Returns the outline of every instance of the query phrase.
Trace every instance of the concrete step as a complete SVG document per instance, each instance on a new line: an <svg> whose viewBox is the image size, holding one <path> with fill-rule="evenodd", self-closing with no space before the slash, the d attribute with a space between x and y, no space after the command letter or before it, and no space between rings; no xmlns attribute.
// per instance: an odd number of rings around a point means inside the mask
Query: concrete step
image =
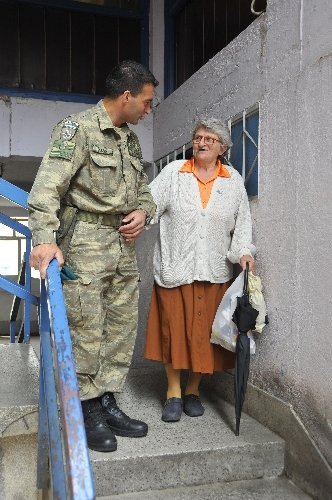
<svg viewBox="0 0 332 500"><path fill-rule="evenodd" d="M234 422L234 408L216 395L212 400L207 392L202 391L202 400L206 407L204 417L190 418L184 414L179 423L164 423L161 419L162 406L165 395L165 378L163 372L146 369L132 369L128 378L124 392L116 398L120 407L131 416L146 421L149 425L148 437L136 439L118 437L118 451L106 454L91 451L91 456L95 477L97 496L117 495L129 493L177 488L226 481L240 481L281 476L284 469L284 441L279 437L248 416L243 414L240 437L236 437L233 430Z"/></svg>
<svg viewBox="0 0 332 500"><path fill-rule="evenodd" d="M0 498L4 500L18 498L28 500L37 498L36 480L37 468L37 438L38 416L38 385L39 363L33 349L30 345L6 343L6 345L0 344L0 365L1 369L0 386Z"/></svg>
<svg viewBox="0 0 332 500"><path fill-rule="evenodd" d="M39 363L35 353L31 345L23 344L0 344L0 364L1 368L0 389L0 437L12 436L36 432L38 419L38 391Z"/></svg>
<svg viewBox="0 0 332 500"><path fill-rule="evenodd" d="M128 493L103 497L99 497L99 500L138 500L142 499L147 500L244 500L309 500L311 497L307 495L300 490L290 481L283 477L281 478L257 479L242 481L235 481L228 483L217 483L205 485L181 487L162 490L156 490L137 493Z"/></svg>

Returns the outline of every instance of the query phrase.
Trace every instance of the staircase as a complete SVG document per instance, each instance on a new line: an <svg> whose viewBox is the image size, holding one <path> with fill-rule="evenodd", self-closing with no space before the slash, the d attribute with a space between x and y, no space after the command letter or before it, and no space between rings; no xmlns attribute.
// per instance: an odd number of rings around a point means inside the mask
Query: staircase
<svg viewBox="0 0 332 500"><path fill-rule="evenodd" d="M202 389L202 397L206 410L203 417L191 418L184 414L179 423L165 423L160 419L165 386L164 374L159 370L149 368L145 369L131 369L124 392L116 398L120 407L131 416L144 420L149 423L149 432L146 438L133 439L118 437L118 451L109 454L90 452L94 474L97 498L102 499L144 499L148 500L167 499L177 500L188 499L254 499L260 500L311 499L283 476L285 444L282 439L250 417L243 414L240 436L236 437L233 432L234 418L234 407L220 398L214 381L206 379Z"/></svg>
<svg viewBox="0 0 332 500"><path fill-rule="evenodd" d="M90 457L94 473L97 499L102 500L114 499L149 500L197 500L213 499L230 500L297 500L312 498L300 490L283 475L284 465L285 442L275 434L247 415L243 413L239 438L234 435L234 407L222 399L217 377L205 377L202 386L202 399L206 409L204 417L190 418L184 414L178 423L163 423L160 417L166 387L164 373L156 364L151 367L131 369L124 392L116 398L120 407L131 416L145 420L149 425L148 437L134 439L118 437L118 451L107 454L90 451ZM16 366L16 375L9 380L3 376L1 382L0 413L2 417L2 429L0 470L7 472L6 480L0 498L6 500L17 498L28 500L37 499L36 480L37 381L38 371L38 361L30 345L15 344L0 346L3 374L9 374L9 366ZM9 471L16 460L15 470L21 464L24 458L24 466L16 477ZM7 394L2 390L7 386Z"/></svg>

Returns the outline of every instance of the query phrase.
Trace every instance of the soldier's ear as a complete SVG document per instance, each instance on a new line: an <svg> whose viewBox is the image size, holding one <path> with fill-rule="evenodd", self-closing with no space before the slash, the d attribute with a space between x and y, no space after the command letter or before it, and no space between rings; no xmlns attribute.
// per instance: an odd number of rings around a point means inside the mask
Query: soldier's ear
<svg viewBox="0 0 332 500"><path fill-rule="evenodd" d="M121 95L123 96L123 100L124 102L128 102L129 100L129 96L130 98L131 92L128 90L127 90Z"/></svg>

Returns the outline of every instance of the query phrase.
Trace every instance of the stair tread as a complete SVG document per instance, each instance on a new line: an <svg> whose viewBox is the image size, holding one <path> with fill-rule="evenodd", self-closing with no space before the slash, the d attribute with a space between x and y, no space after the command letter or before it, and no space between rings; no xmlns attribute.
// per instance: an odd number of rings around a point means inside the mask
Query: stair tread
<svg viewBox="0 0 332 500"><path fill-rule="evenodd" d="M202 417L192 418L183 413L180 422L166 423L161 420L162 402L163 391L159 389L163 374L149 372L149 370L140 370L132 370L129 375L124 392L117 396L117 401L121 409L133 418L137 418L149 423L149 432L147 437L133 439L118 437L118 450L114 453L107 454L91 451L91 457L93 461L105 460L114 461L137 457L176 454L201 451L219 450L225 448L244 448L270 444L283 445L284 441L278 436L250 417L243 413L241 421L240 436L236 437L234 433L234 407L220 398L217 394L202 392L201 397L206 410Z"/></svg>
<svg viewBox="0 0 332 500"><path fill-rule="evenodd" d="M176 488L170 488L163 490L157 490L122 494L103 497L97 497L98 500L138 500L142 499L147 500L233 500L242 499L269 500L309 500L311 497L304 493L285 477L278 478L257 479L242 481L236 481L229 483L217 483Z"/></svg>
<svg viewBox="0 0 332 500"><path fill-rule="evenodd" d="M170 488L219 481L233 481L280 476L284 469L284 441L272 432L247 415L243 414L239 438L234 435L234 407L220 398L216 391L205 389L202 393L202 400L206 409L203 417L191 418L184 414L178 423L165 423L161 419L165 380L163 372L152 372L148 370L139 369L130 371L124 392L117 396L117 401L121 409L133 418L141 419L149 423L148 437L135 439L118 437L118 451L110 453L90 452L95 478L97 495L122 494L131 492Z"/></svg>
<svg viewBox="0 0 332 500"><path fill-rule="evenodd" d="M37 427L39 363L32 346L25 344L12 344L6 345L0 344L0 364L1 368L0 391L0 436L16 435L28 433L32 432L36 432Z"/></svg>

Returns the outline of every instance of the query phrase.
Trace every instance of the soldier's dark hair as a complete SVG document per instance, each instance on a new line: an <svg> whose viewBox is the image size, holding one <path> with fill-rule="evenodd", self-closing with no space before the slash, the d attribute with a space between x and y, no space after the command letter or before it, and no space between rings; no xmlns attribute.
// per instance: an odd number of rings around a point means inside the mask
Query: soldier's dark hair
<svg viewBox="0 0 332 500"><path fill-rule="evenodd" d="M151 72L141 64L132 60L123 61L113 68L107 77L106 82L106 95L112 99L116 98L124 92L128 90L135 96L141 92L144 85L147 84L151 84L156 87L159 83Z"/></svg>

